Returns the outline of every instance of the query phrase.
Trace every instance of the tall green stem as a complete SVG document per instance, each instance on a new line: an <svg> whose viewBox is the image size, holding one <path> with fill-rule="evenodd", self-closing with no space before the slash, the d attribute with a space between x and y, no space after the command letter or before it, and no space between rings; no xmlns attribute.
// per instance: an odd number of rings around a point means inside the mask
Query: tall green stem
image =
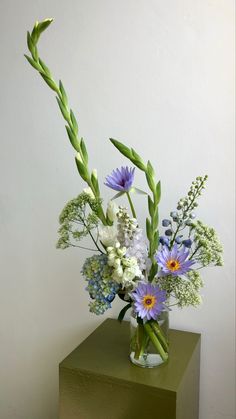
<svg viewBox="0 0 236 419"><path fill-rule="evenodd" d="M73 112L69 107L67 95L61 80L57 85L48 67L39 56L37 45L39 39L42 33L51 23L54 19L47 19L41 22L36 22L32 31L27 33L27 43L31 56L32 57L25 55L27 60L35 70L37 70L46 83L56 94L56 99L62 115L65 121L67 122L66 129L71 144L77 153L75 159L78 171L81 177L89 186L97 199L100 200L100 192L97 177L95 171L90 172L88 165L88 156L86 146L84 140L79 135L79 130L77 121ZM101 203L99 203L98 206L97 214L104 225L108 225L110 221L106 219Z"/></svg>
<svg viewBox="0 0 236 419"><path fill-rule="evenodd" d="M133 203L131 199L130 194L131 193L127 192L126 193L128 199L132 214L135 219L137 218Z"/></svg>

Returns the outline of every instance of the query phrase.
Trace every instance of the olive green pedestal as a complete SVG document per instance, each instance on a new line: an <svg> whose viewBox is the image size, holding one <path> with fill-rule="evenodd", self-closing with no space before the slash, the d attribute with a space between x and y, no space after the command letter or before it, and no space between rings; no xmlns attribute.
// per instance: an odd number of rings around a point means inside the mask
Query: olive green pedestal
<svg viewBox="0 0 236 419"><path fill-rule="evenodd" d="M200 335L192 333L174 330L170 330L170 355L169 362L165 365L150 369L144 369L131 364L128 357L129 347L129 323L124 321L121 325L117 320L107 319L80 345L60 364L60 419L198 419L199 388L200 348Z"/></svg>

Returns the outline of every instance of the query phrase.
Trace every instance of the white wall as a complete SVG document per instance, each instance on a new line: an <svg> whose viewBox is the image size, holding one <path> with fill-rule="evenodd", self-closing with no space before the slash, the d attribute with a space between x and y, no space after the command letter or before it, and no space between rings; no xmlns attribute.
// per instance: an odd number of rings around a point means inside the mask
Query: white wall
<svg viewBox="0 0 236 419"><path fill-rule="evenodd" d="M81 265L88 254L74 250L60 251L55 249L58 228L57 217L65 202L79 193L84 186L76 172L73 156L53 94L23 58L26 47L25 34L35 20L53 16L55 21L40 42L41 55L58 78L62 78L68 91L73 108L78 110L81 132L87 141L92 166L99 169L100 179L124 161L107 140L111 135L136 148L145 159L151 158L162 181L163 191L161 214L166 216L175 206L177 199L183 196L194 176L209 173L208 189L202 198L198 214L205 222L213 225L218 231L225 248L225 267L205 270L204 305L198 309L176 310L170 315L173 327L202 333L201 384L200 419L234 419L234 272L233 165L234 161L233 128L233 28L234 0L119 0L76 0L70 1L42 0L1 0L0 6L1 56L1 148L0 183L1 287L0 296L1 348L0 364L1 370L0 419L56 419L58 396L58 363L94 329L107 316L116 316L121 305L118 301L112 310L103 317L98 318L88 313L85 286L80 273ZM143 212L143 198L138 197L136 203L139 213ZM145 187L144 179L138 175L139 187ZM104 188L105 198L110 196L109 191Z"/></svg>

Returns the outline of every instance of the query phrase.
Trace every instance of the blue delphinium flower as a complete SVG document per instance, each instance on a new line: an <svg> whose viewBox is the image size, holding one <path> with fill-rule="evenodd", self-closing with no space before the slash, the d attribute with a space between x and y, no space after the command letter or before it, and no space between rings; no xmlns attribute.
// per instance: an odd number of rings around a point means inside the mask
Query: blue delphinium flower
<svg viewBox="0 0 236 419"><path fill-rule="evenodd" d="M131 168L125 167L122 166L120 169L113 170L113 171L110 175L106 177L106 180L105 185L109 187L114 190L122 192L129 192L132 186L134 179L134 174L135 168Z"/></svg>
<svg viewBox="0 0 236 419"><path fill-rule="evenodd" d="M159 241L162 245L164 245L169 246L170 242L170 239L165 236L160 236Z"/></svg>
<svg viewBox="0 0 236 419"><path fill-rule="evenodd" d="M167 219L163 219L162 222L162 226L164 227L168 227L171 223L171 221Z"/></svg>
<svg viewBox="0 0 236 419"><path fill-rule="evenodd" d="M114 299L119 288L119 284L111 279L112 268L107 265L107 255L94 255L93 257L87 258L83 266L81 271L85 278L88 283L86 289L89 293L93 301L89 302L90 311L98 315L104 313L107 309L111 308L111 303Z"/></svg>
<svg viewBox="0 0 236 419"><path fill-rule="evenodd" d="M183 238L182 234L181 236L177 236L175 239L175 241L177 244L181 244L182 240L182 236Z"/></svg>
<svg viewBox="0 0 236 419"><path fill-rule="evenodd" d="M182 242L185 247L190 248L191 248L192 244L193 243L191 239L185 239L187 240L183 240L183 242Z"/></svg>
<svg viewBox="0 0 236 419"><path fill-rule="evenodd" d="M159 276L171 275L176 276L184 274L190 270L192 265L196 262L188 259L189 255L189 251L184 246L179 250L176 242L171 250L167 246L163 246L161 250L157 252L156 259L161 269Z"/></svg>
<svg viewBox="0 0 236 419"><path fill-rule="evenodd" d="M131 297L134 302L134 309L138 316L142 318L145 321L153 319L156 320L159 314L166 308L164 304L166 300L166 291L162 290L156 285L148 283L144 283L140 282L138 286L132 294L131 292Z"/></svg>

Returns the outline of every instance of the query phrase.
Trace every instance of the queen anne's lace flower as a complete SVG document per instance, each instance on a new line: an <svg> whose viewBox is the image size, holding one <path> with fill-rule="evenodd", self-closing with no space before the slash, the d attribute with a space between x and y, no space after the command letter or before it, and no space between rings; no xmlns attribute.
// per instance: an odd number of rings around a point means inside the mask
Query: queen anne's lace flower
<svg viewBox="0 0 236 419"><path fill-rule="evenodd" d="M181 308L188 306L197 306L202 303L202 298L199 293L204 284L199 272L195 270L192 270L187 273L185 278L170 276L172 275L162 277L158 279L158 283L162 289L166 291L168 298L173 297L176 299L177 305Z"/></svg>
<svg viewBox="0 0 236 419"><path fill-rule="evenodd" d="M204 267L211 264L219 266L223 266L223 262L222 255L223 249L218 237L214 228L208 226L199 220L195 223L194 234L194 241L196 250L195 251L195 257L199 263L201 263Z"/></svg>

